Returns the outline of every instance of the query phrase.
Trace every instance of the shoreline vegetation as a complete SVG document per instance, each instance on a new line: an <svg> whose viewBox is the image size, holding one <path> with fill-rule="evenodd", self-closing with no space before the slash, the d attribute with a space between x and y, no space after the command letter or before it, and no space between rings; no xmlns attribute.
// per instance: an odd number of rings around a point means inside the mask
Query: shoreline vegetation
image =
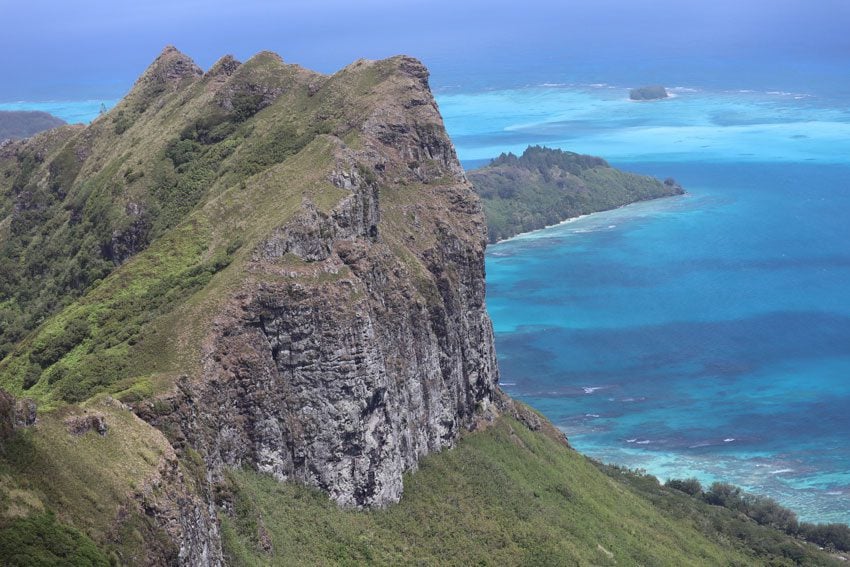
<svg viewBox="0 0 850 567"><path fill-rule="evenodd" d="M0 165L0 257L0 290L13 299L0 305L0 412L0 563L7 565L224 565L374 564L817 565L841 564L836 556L763 524L743 511L692 497L640 473L613 474L571 448L561 432L538 413L498 390L491 328L485 311L480 208L467 186L456 182L457 163L427 87L427 69L408 57L357 63L327 78L263 52L242 64L227 56L206 73L173 47L167 47L120 104L87 127L63 127L12 145ZM683 192L678 183L617 171L600 158L535 147L518 156L505 153L479 175L494 182L483 204L500 215L506 232ZM389 453L415 436L433 453ZM436 400L449 400L440 412L429 409Z"/></svg>
<svg viewBox="0 0 850 567"><path fill-rule="evenodd" d="M528 235L551 228L561 226L567 224L589 217L595 213L588 213L573 217L568 218L556 223L516 234L491 243L492 244L497 244L506 242ZM622 205L621 208L629 205ZM602 213L606 211L598 211Z"/></svg>
<svg viewBox="0 0 850 567"><path fill-rule="evenodd" d="M668 485L641 471L601 464L567 447L559 431L531 408L512 401L513 409L482 430L464 435L454 448L425 457L416 473L405 476L405 496L394 506L368 512L339 508L320 491L294 483L280 484L271 477L246 469L231 471L226 489L235 512L223 520L227 559L234 565L299 564L307 555L318 564L471 564L548 565L573 564L614 565L841 565L847 555L835 549L784 533L729 506L717 505Z"/></svg>
<svg viewBox="0 0 850 567"><path fill-rule="evenodd" d="M771 498L748 492L733 484L722 482L715 482L704 488L697 478L680 479L672 478L662 484L658 478L641 469L634 469L588 459L601 471L613 479L623 482L661 509L673 513L683 519L688 516L705 527L705 522L711 517L716 535L723 534L747 543L748 547L769 554L783 555L797 565L810 565L811 558L807 558L799 552L802 546L812 546L831 555L838 561L850 561L850 526L842 523L822 523L800 522L794 511L781 505ZM789 547L786 538L790 538L798 548Z"/></svg>
<svg viewBox="0 0 850 567"><path fill-rule="evenodd" d="M612 167L602 158L538 146L529 146L521 156L503 153L483 167L466 173L483 202L488 228L488 239L491 244L525 233L549 227L593 213L614 209L636 202L684 194L683 188L672 178L661 181L652 177L625 172Z"/></svg>

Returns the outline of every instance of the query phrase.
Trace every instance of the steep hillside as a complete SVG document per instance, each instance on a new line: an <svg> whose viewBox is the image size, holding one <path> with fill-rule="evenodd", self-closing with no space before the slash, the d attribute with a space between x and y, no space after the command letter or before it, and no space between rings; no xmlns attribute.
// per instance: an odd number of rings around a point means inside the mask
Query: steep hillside
<svg viewBox="0 0 850 567"><path fill-rule="evenodd" d="M419 62L403 56L379 62L359 61L331 76L321 76L262 52L243 64L225 57L206 74L174 48L167 48L118 106L86 128L68 126L4 148L0 161L3 202L0 241L3 336L7 356L0 363L0 384L15 395L36 398L44 415L43 426L107 393L145 420L133 423L138 435L161 431L187 467L195 454L202 468L183 471L197 483L166 483L174 493L187 490L210 504L203 510L181 497L177 511L133 494L138 481L124 476L125 490L159 524L183 561L216 563L220 552L211 493L231 467L248 466L281 480L296 479L323 489L339 503L358 507L386 505L401 497L403 474L429 453L452 445L461 431L490 416L497 375L490 322L484 307L484 224L481 209L454 154ZM116 493L102 505L102 517L120 520L127 506ZM63 519L79 527L89 515L85 502L63 508ZM100 542L110 537L106 526L91 526L90 535ZM153 461L149 474L167 478Z"/></svg>
<svg viewBox="0 0 850 567"><path fill-rule="evenodd" d="M405 493L399 504L383 510L356 512L339 508L316 490L293 484L282 485L252 471L232 471L226 490L233 495L234 511L223 523L226 556L233 565L315 565L320 564L429 565L647 565L675 567L717 565L842 565L841 559L719 507L695 504L686 494L660 486L653 478L620 471L609 477L586 458L565 446L562 436L543 420L531 429L515 417L534 415L520 405L516 416L510 410L490 428L464 436L456 448L425 458L418 471L405 477Z"/></svg>
<svg viewBox="0 0 850 567"><path fill-rule="evenodd" d="M790 558L712 532L670 510L662 511L622 482L610 479L570 449L549 423L500 394L491 325L484 306L485 221L479 201L459 165L419 62L407 57L357 62L330 76L318 75L263 52L242 64L226 56L205 73L175 48L166 48L119 105L87 127L68 125L0 149L0 389L0 427L0 563L12 565L128 565L315 564L364 562L618 564L756 563L766 557L786 565ZM803 560L829 558L788 539Z"/></svg>
<svg viewBox="0 0 850 567"><path fill-rule="evenodd" d="M46 112L36 111L0 111L0 143L5 140L26 138L43 131L58 127L64 125L64 121Z"/></svg>
<svg viewBox="0 0 850 567"><path fill-rule="evenodd" d="M651 177L624 172L613 168L601 158L536 146L532 146L519 157L512 154L502 154L485 167L469 172L469 178L482 200L486 215L490 242L496 242L523 232L540 229L577 216L615 208L634 202L682 194L682 189L672 178L661 182Z"/></svg>

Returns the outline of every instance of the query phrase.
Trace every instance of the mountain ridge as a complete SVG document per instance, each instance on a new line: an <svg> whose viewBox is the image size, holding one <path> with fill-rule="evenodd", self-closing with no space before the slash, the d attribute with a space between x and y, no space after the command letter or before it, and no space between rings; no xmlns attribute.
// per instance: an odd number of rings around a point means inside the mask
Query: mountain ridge
<svg viewBox="0 0 850 567"><path fill-rule="evenodd" d="M41 154L25 143L4 164L11 172L7 209L14 229L4 242L6 253L39 278L44 296L53 296L66 282L49 275L75 263L57 264L44 255L51 247L34 246L31 235L64 245L90 242L80 265L100 255L101 268L79 282L77 297L41 310L50 317L0 361L0 381L9 391L38 399L44 411L87 403L96 394L110 394L164 433L178 451L195 451L204 460L206 480L184 485L170 472L173 490L200 494L176 509L169 502L143 497L163 520L183 562L220 562L215 515L198 504L227 467L249 465L283 480L292 478L321 487L342 504L369 507L399 500L403 475L424 455L452 445L458 433L490 414L497 376L491 326L483 304L483 215L453 151L429 89L427 70L415 59L402 56L378 62L359 60L331 76L318 76L265 51L240 64L226 59L207 75L176 49L166 48L114 109ZM25 285L14 280L7 283L27 312ZM48 229L38 220L63 219ZM29 209L19 205L27 199L39 204Z"/></svg>
<svg viewBox="0 0 850 567"><path fill-rule="evenodd" d="M62 127L0 149L0 319L3 323L0 386L23 401L0 395L0 423L14 422L0 441L0 550L10 564L68 563L68 545L76 546L91 564L167 565L288 564L276 554L294 534L272 512L290 504L316 503L328 522L345 517L356 524L413 510L417 515L388 524L399 539L371 557L377 563L412 562L418 540L429 543L428 560L487 559L490 544L508 561L566 558L600 563L667 562L666 557L712 557L743 563L756 555L742 543L729 550L687 522L683 526L587 464L545 418L502 394L484 293L485 221L481 205L458 161L428 85L428 71L419 61L403 55L381 61L359 60L332 75L319 75L263 51L242 64L227 55L205 73L186 56L170 46L146 70L122 102L88 126ZM299 530L317 528L322 545L312 557L308 546L293 562L370 560L359 526L350 553L306 517L298 517ZM547 511L580 511L581 525L559 514L565 540L553 548L535 535ZM425 483L406 509L405 484L413 477ZM601 541L595 532L607 525L614 535ZM637 526L648 526L652 544L647 544Z"/></svg>
<svg viewBox="0 0 850 567"><path fill-rule="evenodd" d="M9 140L28 138L43 131L59 127L65 125L65 121L46 112L40 111L12 111L0 110L0 144Z"/></svg>

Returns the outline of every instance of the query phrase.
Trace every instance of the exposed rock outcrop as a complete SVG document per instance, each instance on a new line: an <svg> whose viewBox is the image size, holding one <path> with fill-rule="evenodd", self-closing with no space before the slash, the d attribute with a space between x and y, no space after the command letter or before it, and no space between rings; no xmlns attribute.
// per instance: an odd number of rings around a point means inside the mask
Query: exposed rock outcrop
<svg viewBox="0 0 850 567"><path fill-rule="evenodd" d="M153 555L165 559L164 564L174 564L204 567L216 567L224 564L217 518L212 496L208 491L208 483L198 486L183 475L176 452L170 451L160 459L157 473L134 494L134 501L145 515L156 518L158 524L166 533L176 549L164 549Z"/></svg>
<svg viewBox="0 0 850 567"><path fill-rule="evenodd" d="M69 433L77 436L84 435L90 431L93 431L102 436L107 435L108 427L104 416L100 414L89 414L91 415L73 416L67 419L65 423Z"/></svg>
<svg viewBox="0 0 850 567"><path fill-rule="evenodd" d="M15 424L17 428L29 427L35 424L37 419L37 407L34 400L27 398L17 399L15 406Z"/></svg>
<svg viewBox="0 0 850 567"><path fill-rule="evenodd" d="M126 440L120 423L105 410L94 413L93 396L104 393L135 406L137 433L154 433L165 455L153 473L113 493L112 504L129 514L120 527L142 513L146 531L140 537L91 531L94 539L111 541L141 564L219 565L222 561L217 515L228 512L227 469L247 466L276 477L317 486L345 507L377 507L399 501L404 471L415 469L421 457L452 445L463 430L481 426L496 414L497 373L492 327L484 306L485 225L481 206L458 161L430 91L425 66L409 57L357 62L328 77L262 52L243 63L224 57L206 76L187 56L167 47L116 107L83 129L63 128L2 148L5 186L19 241L55 225L44 237L45 255L37 266L24 257L17 290L29 281L47 298L63 284L65 307L31 302L23 328L33 336L0 363L2 382L69 404L62 422L73 443L116 445ZM72 259L59 278L56 259L85 245L85 253ZM91 512L81 504L67 516L81 525ZM140 551L131 538L156 540L155 547ZM10 246L8 258L20 257Z"/></svg>
<svg viewBox="0 0 850 567"><path fill-rule="evenodd" d="M653 85L651 86L647 86L631 89L629 95L631 100L637 101L660 100L668 98L670 96L665 88L660 85Z"/></svg>
<svg viewBox="0 0 850 567"><path fill-rule="evenodd" d="M37 418L36 404L33 400L25 398L21 399L17 399L13 396L4 390L0 388L0 441L10 438L16 430L34 425Z"/></svg>
<svg viewBox="0 0 850 567"><path fill-rule="evenodd" d="M327 179L350 194L326 213L306 199L299 214L268 236L254 251L248 273L286 276L254 279L235 294L206 342L203 377L183 380L166 416L146 416L155 423L175 425L183 441L204 453L213 479L221 476L222 467L250 465L281 480L294 479L325 489L339 504L361 507L380 506L399 500L403 472L415 468L420 457L451 445L459 433L491 410L497 379L492 330L484 305L484 221L480 205L462 171L427 86L427 70L412 58L394 60L397 76L363 122L359 151L336 143L335 166Z"/></svg>

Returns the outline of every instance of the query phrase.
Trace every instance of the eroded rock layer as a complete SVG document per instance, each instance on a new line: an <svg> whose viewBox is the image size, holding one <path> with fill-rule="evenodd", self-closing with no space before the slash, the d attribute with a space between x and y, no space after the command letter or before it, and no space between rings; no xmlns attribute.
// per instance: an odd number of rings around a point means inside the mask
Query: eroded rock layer
<svg viewBox="0 0 850 567"><path fill-rule="evenodd" d="M398 79L361 126L362 150L355 151L336 140L333 167L326 180L349 194L325 214L306 198L297 214L257 245L245 270L253 276L233 294L206 341L202 377L183 381L173 414L160 419L177 420L186 442L204 452L212 469L249 464L282 480L293 478L322 488L341 504L359 506L383 505L398 500L402 491L402 472L415 467L419 457L452 444L458 433L488 412L497 379L491 325L484 306L484 228L481 208L462 172L429 91L424 68L413 59L397 59Z"/></svg>

